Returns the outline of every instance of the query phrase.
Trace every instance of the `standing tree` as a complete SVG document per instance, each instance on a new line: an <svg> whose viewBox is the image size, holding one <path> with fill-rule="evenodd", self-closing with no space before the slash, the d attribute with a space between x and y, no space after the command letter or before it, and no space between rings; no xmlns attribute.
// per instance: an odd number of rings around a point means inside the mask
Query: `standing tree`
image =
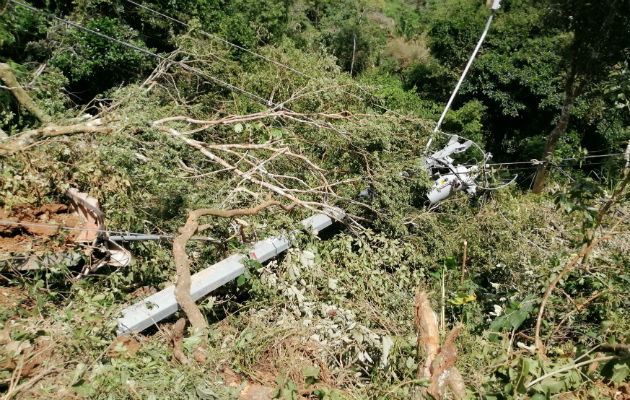
<svg viewBox="0 0 630 400"><path fill-rule="evenodd" d="M567 69L564 87L563 104L556 124L547 139L543 154L543 160L548 161L553 155L558 141L567 129L571 113L577 97L588 87L597 84L607 77L611 67L628 57L630 49L630 2L623 0L612 0L608 2L593 2L589 0L549 0L540 3L546 7L550 23L557 24L559 29L567 31L572 34L572 40L565 54ZM536 193L542 192L548 173L548 162L538 168L532 190Z"/></svg>

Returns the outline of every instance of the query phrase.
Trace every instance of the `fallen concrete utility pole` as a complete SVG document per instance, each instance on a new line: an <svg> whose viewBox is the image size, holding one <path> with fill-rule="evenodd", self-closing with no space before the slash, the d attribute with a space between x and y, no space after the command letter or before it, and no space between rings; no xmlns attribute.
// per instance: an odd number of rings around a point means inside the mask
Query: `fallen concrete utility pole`
<svg viewBox="0 0 630 400"><path fill-rule="evenodd" d="M191 276L191 297L196 301L209 293L243 274L245 270L243 262L250 256L255 260L262 263L276 256L291 247L291 234L283 236L269 238L255 243L246 254L235 254ZM174 285L166 288L123 310L122 317L118 319L118 334L126 334L132 332L139 332L155 324L159 321L175 313L179 308L174 293ZM327 215L317 214L301 221L302 225L316 234L334 223L333 219ZM342 210L332 209L328 212L340 220L345 216Z"/></svg>

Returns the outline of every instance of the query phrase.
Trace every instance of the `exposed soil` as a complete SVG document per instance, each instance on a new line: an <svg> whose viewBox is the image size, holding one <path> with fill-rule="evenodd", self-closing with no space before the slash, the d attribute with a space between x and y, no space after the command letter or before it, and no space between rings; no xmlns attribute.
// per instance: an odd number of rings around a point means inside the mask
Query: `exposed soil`
<svg viewBox="0 0 630 400"><path fill-rule="evenodd" d="M80 233L79 231L73 231L61 230L55 227L23 226L0 224L0 253L6 254L11 253L15 254L24 253L39 255L46 251L58 251L71 249L74 245L73 243ZM82 217L74 213L67 205L50 203L38 207L26 204L15 205L11 210L0 209L0 219L15 222L26 223L59 225L71 227L83 227L86 222Z"/></svg>
<svg viewBox="0 0 630 400"><path fill-rule="evenodd" d="M135 338L131 337L119 336L111 344L108 349L108 356L111 358L133 358L141 347L139 342Z"/></svg>
<svg viewBox="0 0 630 400"><path fill-rule="evenodd" d="M240 386L244 387L239 394L239 400L272 400L278 386L278 378L290 379L297 384L298 399L312 398L312 392L321 385L315 384L307 388L303 374L304 368L316 366L320 368L318 379L327 387L335 387L335 383L331 380L326 366L317 354L321 348L313 342L294 337L286 337L270 342L261 353L258 361L251 371L253 380L248 379L238 374L227 365L222 365L220 374L226 386L235 388Z"/></svg>
<svg viewBox="0 0 630 400"><path fill-rule="evenodd" d="M0 286L0 310L5 309L14 309L19 305L29 300L29 298L24 290L17 287L11 286L6 287L4 286Z"/></svg>

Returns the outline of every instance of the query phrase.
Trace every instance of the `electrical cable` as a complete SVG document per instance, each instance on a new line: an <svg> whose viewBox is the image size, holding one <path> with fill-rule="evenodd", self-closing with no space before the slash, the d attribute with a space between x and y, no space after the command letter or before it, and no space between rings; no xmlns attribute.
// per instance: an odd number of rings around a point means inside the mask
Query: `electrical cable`
<svg viewBox="0 0 630 400"><path fill-rule="evenodd" d="M238 49L281 67L312 80L317 80L314 77L296 69L248 49L235 43L229 41L218 36L199 29L200 33L207 37ZM191 25L187 23L156 10L132 0L125 0L125 1L145 10L169 20L190 29Z"/></svg>
<svg viewBox="0 0 630 400"><path fill-rule="evenodd" d="M16 0L7 0L10 2L25 8L76 28L85 32L92 34L147 55L166 62L170 65L175 64L188 71L205 79L225 87L235 92L239 93L268 107L273 105L267 100L255 94L198 70L183 63L174 61L166 57L135 45L115 38L68 20L56 16L52 14Z"/></svg>
<svg viewBox="0 0 630 400"><path fill-rule="evenodd" d="M246 48L223 38L215 34L209 33L201 29L197 29L201 34L209 38L233 47L285 69L304 77L318 83L318 79L311 75ZM191 25L185 22L132 0L124 0L127 2L152 13L185 27L189 29L194 29ZM409 117L390 109L367 100L365 98L341 89L340 92L381 109L386 112L389 112L399 117L409 119ZM303 117L305 121L312 123L319 127L333 130L345 136L347 132L342 131L334 127L328 123L321 123L308 117ZM281 103L278 105L269 102L268 106L275 106L275 108L282 108L288 111L292 111ZM359 148L351 142L351 146L357 149ZM474 143L477 148L479 148L481 152L485 154L478 145ZM355 84L356 87L363 90L360 86Z"/></svg>
<svg viewBox="0 0 630 400"><path fill-rule="evenodd" d="M461 76L452 93L450 98L445 107L434 129L434 132L438 132L441 125L455 97L473 62L484 41L489 29L495 14L494 8L487 20L486 25L478 42Z"/></svg>
<svg viewBox="0 0 630 400"><path fill-rule="evenodd" d="M211 39L215 40L259 58L280 67L313 81L317 82L319 80L311 75L285 64L244 47L223 38L215 34L212 34L200 29L197 29L201 34ZM187 28L192 29L191 25L187 23L156 10L132 0L124 0L127 2L152 13L160 16L171 21ZM386 112L389 112L400 117L408 118L407 116L370 101L360 96L353 93L342 90L340 92L381 109ZM360 90L364 90L360 86L355 84Z"/></svg>
<svg viewBox="0 0 630 400"><path fill-rule="evenodd" d="M20 222L5 220L0 220L0 225L4 225L26 227L51 228L73 231L79 231L101 233L109 235L112 234L117 234L117 236L109 236L109 240L120 241L145 240L168 240L176 238L172 235L149 234L120 231L97 229L72 227L53 224L31 223ZM216 243L222 243L222 241L211 237L194 237L190 239L192 240L213 242Z"/></svg>
<svg viewBox="0 0 630 400"><path fill-rule="evenodd" d="M200 71L181 62L174 61L169 58L107 35L83 26L74 22L64 19L16 0L7 0L10 2L63 23L67 24L85 32L95 35L123 46L137 51L165 62L169 65L176 65L206 80L213 82L230 90L241 94L257 102L266 107L277 109L283 109L293 113L290 109L278 104L272 102L258 95ZM336 128L329 123L324 122L320 122L308 117L292 117L295 121L311 123L321 128L333 130L343 135L347 135L347 133Z"/></svg>
<svg viewBox="0 0 630 400"><path fill-rule="evenodd" d="M458 92L476 56L481 48L483 42L489 30L495 14L495 8L493 7L490 15L489 16L484 29L459 79L437 123L433 131L435 133L440 133L449 137L454 136L441 131L440 127ZM491 157L491 154L485 151L475 142L471 140L470 142L483 154L484 159L482 165ZM427 143L425 148L427 151L432 142L432 137ZM458 176L456 177L463 183L465 182ZM480 167L484 169L484 164ZM491 188L487 188L488 190L492 190Z"/></svg>
<svg viewBox="0 0 630 400"><path fill-rule="evenodd" d="M535 166L545 164L553 164L555 161L549 160L546 161L542 160L531 160L527 161L508 162L500 163L492 163L483 165L486 167L502 166L517 165L530 165ZM612 157L623 156L625 153L609 153L611 154L595 155L589 155L582 157L572 157L556 160L555 163L559 162L568 161L578 161L583 159L606 158ZM467 164L466 167L472 166L472 164Z"/></svg>
<svg viewBox="0 0 630 400"><path fill-rule="evenodd" d="M292 111L281 105L276 104L256 94L231 84L181 62L174 61L169 58L107 35L74 22L58 17L52 14L16 0L7 0L10 2L68 25L152 57L166 62L169 66L174 64L202 78L215 83L230 90L241 94L267 107L283 108L288 111ZM447 136L453 136L438 130L462 83L489 30L494 14L494 9L489 17L484 30L434 130ZM234 47L312 80L317 80L313 76L231 42L213 34L200 30L202 34L210 38ZM191 28L189 24L143 5L132 0L124 0L129 3L186 27ZM549 164L550 161L531 160L527 161L481 164L485 167L515 165L526 165ZM328 123L321 123L305 116L304 119L296 118L298 121L314 123L316 126L334 130L343 134L347 133L338 130ZM581 158L597 158L623 155L623 153L587 156ZM489 154L484 151L475 141L470 142L483 154L485 159L489 158ZM373 103L372 104L384 110L400 116L405 116L394 111ZM342 90L343 93L350 95L367 103L365 99L357 95ZM568 158L557 161L580 160L577 158ZM482 188L491 191L494 188ZM515 176L508 184L515 181ZM461 180L459 174L454 174ZM426 147L430 146L430 139Z"/></svg>

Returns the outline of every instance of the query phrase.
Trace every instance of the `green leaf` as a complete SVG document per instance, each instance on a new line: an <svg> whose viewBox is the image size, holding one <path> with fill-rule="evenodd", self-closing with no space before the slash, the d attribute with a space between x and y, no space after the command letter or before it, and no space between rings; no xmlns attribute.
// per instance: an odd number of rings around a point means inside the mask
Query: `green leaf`
<svg viewBox="0 0 630 400"><path fill-rule="evenodd" d="M512 313L509 317L509 322L513 329L518 329L524 321L528 318L529 314L526 312L519 310Z"/></svg>
<svg viewBox="0 0 630 400"><path fill-rule="evenodd" d="M105 299L105 295L103 294L96 294L92 299L93 302L100 302L104 300Z"/></svg>
<svg viewBox="0 0 630 400"><path fill-rule="evenodd" d="M305 378L306 377L310 377L317 378L319 374L320 370L320 368L315 366L307 366L303 368L302 372Z"/></svg>
<svg viewBox="0 0 630 400"><path fill-rule="evenodd" d="M525 383L526 379L530 372L533 361L525 357L521 357L519 361L520 370L518 380L516 386L516 391L520 393L526 393L527 389L525 387Z"/></svg>
<svg viewBox="0 0 630 400"><path fill-rule="evenodd" d="M80 396L87 397L95 394L96 390L90 385L83 380L81 380L72 386L72 390L78 394Z"/></svg>
<svg viewBox="0 0 630 400"><path fill-rule="evenodd" d="M282 139L284 131L281 129L272 127L271 129L270 127L270 138L273 139L277 140Z"/></svg>
<svg viewBox="0 0 630 400"><path fill-rule="evenodd" d="M465 295L458 296L452 299L449 299L448 302L454 305L462 305L476 300L476 296L474 293L471 295Z"/></svg>
<svg viewBox="0 0 630 400"><path fill-rule="evenodd" d="M302 372L305 379L305 382L307 386L308 387L315 383L319 381L318 376L319 376L320 368L315 366L307 366L303 368Z"/></svg>
<svg viewBox="0 0 630 400"><path fill-rule="evenodd" d="M71 375L71 381L74 382L80 382L83 376L87 370L87 367L85 363L78 363Z"/></svg>
<svg viewBox="0 0 630 400"><path fill-rule="evenodd" d="M617 384L619 384L627 378L630 374L630 361L620 363L616 362L612 369L612 375L610 379Z"/></svg>
<svg viewBox="0 0 630 400"><path fill-rule="evenodd" d="M203 339L201 333L199 333L192 336L183 339L182 342L183 346L188 352L192 352L202 341Z"/></svg>
<svg viewBox="0 0 630 400"><path fill-rule="evenodd" d="M554 394L562 391L566 389L566 384L562 381L557 380L552 378L548 378L543 381L539 383L539 384L545 393Z"/></svg>
<svg viewBox="0 0 630 400"><path fill-rule="evenodd" d="M240 123L238 123L233 126L233 128L234 132L239 133L241 133L243 130L243 125Z"/></svg>
<svg viewBox="0 0 630 400"><path fill-rule="evenodd" d="M495 319L490 325L489 329L492 331L499 331L507 326L506 322L508 322L508 318L506 315L502 315Z"/></svg>

